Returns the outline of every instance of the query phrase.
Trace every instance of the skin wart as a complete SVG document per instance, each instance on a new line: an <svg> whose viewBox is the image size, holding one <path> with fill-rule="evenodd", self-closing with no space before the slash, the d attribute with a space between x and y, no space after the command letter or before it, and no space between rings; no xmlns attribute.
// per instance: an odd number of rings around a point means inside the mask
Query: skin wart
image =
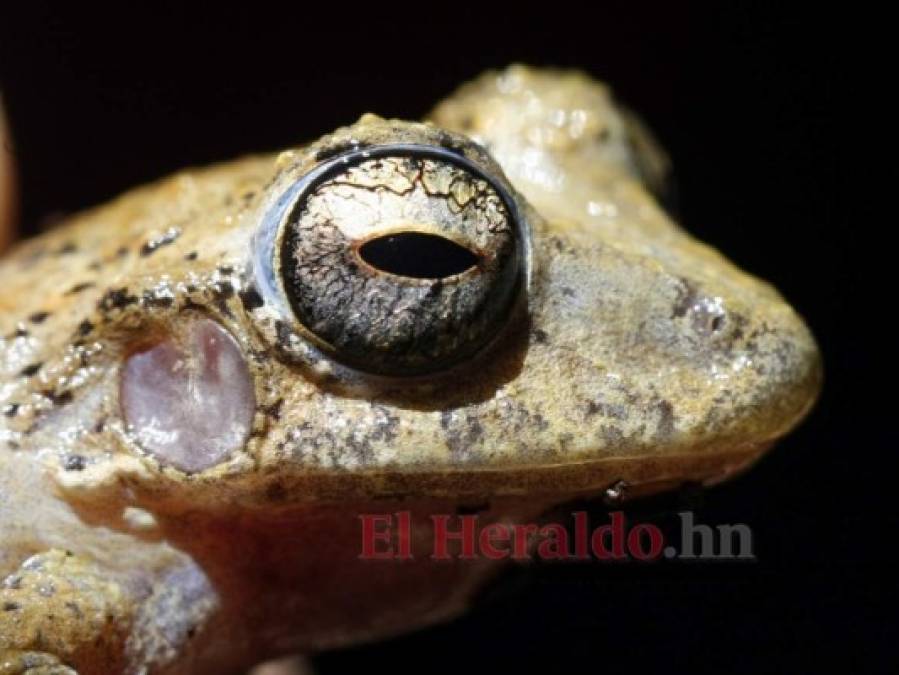
<svg viewBox="0 0 899 675"><path fill-rule="evenodd" d="M429 529L415 529L414 561L376 566L358 559L359 513L412 512L415 522L479 503L481 522L533 519L552 505L624 486L626 496L648 494L689 482L716 483L749 466L802 419L816 398L822 376L818 349L803 321L771 286L741 271L716 251L690 237L660 206L668 161L638 121L615 104L607 87L580 74L515 67L480 77L437 105L426 124L367 116L304 147L177 174L76 216L53 231L20 244L0 262L0 577L0 673L144 673L239 672L266 658L382 638L456 615L495 568L490 561L429 562ZM313 205L331 225L320 246L339 246L333 225L349 207L349 229L367 208L376 230L390 208L405 209L446 225L446 234L495 261L446 285L427 281L384 310L377 272L345 268L342 252L330 268L290 277L297 288L366 272L367 283L340 280L324 314L307 294L292 302L258 259L261 224L285 193L316 168L351 151L405 143L445 150L495 182L466 187L421 179L424 162L407 167L405 184L390 167L363 171ZM212 321L231 335L250 375L253 404L244 441L207 469L185 472L146 449L125 420L120 397L124 362L198 318ZM515 303L482 315L485 279L509 259L522 266ZM364 355L416 335L386 361L390 372L365 372ZM479 346L440 368L421 369L462 343L462 327ZM354 301L372 330L327 322ZM469 199L493 215L458 227L456 218ZM427 301L440 310L402 324L402 308ZM468 311L474 318L431 333L433 320ZM510 253L511 213L520 217L520 260ZM308 236L297 246L298 268L316 252ZM319 328L296 321L293 306L319 321ZM316 220L305 219L296 231L316 234Z"/></svg>

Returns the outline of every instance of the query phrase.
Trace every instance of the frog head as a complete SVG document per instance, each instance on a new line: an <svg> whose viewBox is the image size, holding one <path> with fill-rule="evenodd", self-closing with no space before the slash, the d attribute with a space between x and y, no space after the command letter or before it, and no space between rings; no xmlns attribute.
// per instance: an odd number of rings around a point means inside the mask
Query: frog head
<svg viewBox="0 0 899 675"><path fill-rule="evenodd" d="M97 609L127 642L135 672L180 660L208 673L289 651L311 651L394 634L458 613L496 564L485 558L444 565L428 557L429 515L476 512L481 523L524 522L571 498L651 494L686 482L715 483L750 465L803 418L817 395L821 376L818 348L804 323L771 286L749 275L680 229L653 196L664 189L667 160L637 120L614 103L607 89L581 75L515 68L476 80L436 108L427 124L368 116L303 147L179 174L122 196L16 248L0 265L0 439L1 571L37 576L23 591L27 615L97 652L80 663L102 669L125 653L94 638L75 617L65 628L56 616L74 617L65 592L47 601L45 588L66 588L90 603L105 597L116 616ZM411 535L414 560L376 568L359 556L359 514L402 511L424 526Z"/></svg>
<svg viewBox="0 0 899 675"><path fill-rule="evenodd" d="M627 485L629 494L645 494L687 482L717 482L751 463L804 417L821 383L818 350L804 323L771 286L743 272L678 227L654 198L667 164L639 123L615 104L607 89L581 76L513 69L485 76L439 106L428 124L367 116L304 147L175 176L75 218L72 224L25 245L5 264L11 297L39 298L40 307L6 309L27 334L8 352L6 370L17 375L6 391L10 442L36 448L66 494L108 504L136 503L158 510L257 508L327 501L430 497L458 500L538 494L550 497L598 493L613 485Z"/></svg>

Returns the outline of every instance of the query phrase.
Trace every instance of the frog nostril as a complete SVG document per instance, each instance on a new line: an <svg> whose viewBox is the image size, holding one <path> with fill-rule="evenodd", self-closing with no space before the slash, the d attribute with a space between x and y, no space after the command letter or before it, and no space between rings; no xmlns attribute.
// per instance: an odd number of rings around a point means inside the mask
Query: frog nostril
<svg viewBox="0 0 899 675"><path fill-rule="evenodd" d="M364 242L358 249L358 256L371 267L391 274L419 279L441 279L460 274L474 267L478 262L478 256L467 248L443 236L423 232L407 231L377 237Z"/></svg>

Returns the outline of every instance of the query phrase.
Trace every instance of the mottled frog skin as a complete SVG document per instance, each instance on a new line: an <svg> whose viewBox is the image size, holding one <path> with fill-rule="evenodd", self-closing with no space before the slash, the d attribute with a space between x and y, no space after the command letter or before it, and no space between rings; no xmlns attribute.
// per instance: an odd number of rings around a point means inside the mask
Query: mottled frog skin
<svg viewBox="0 0 899 675"><path fill-rule="evenodd" d="M606 87L578 73L513 68L479 77L439 104L425 124L367 116L304 147L177 174L74 217L50 232L17 245L0 267L0 673L166 673L239 672L266 658L377 639L454 616L495 568L489 561L434 563L423 554L403 564L359 560L359 514L411 511L416 522L428 523L428 514L477 509L483 522L533 519L553 505L622 485L627 495L648 494L690 482L712 484L748 467L801 420L817 396L821 374L818 351L809 330L773 287L743 272L680 228L658 203L668 162L639 122L615 103ZM386 232L418 231L473 251L476 265L437 278L365 264L360 243ZM415 551L427 551L429 529L416 530ZM305 211L290 210L305 184ZM180 437L155 424L161 418L175 425Z"/></svg>

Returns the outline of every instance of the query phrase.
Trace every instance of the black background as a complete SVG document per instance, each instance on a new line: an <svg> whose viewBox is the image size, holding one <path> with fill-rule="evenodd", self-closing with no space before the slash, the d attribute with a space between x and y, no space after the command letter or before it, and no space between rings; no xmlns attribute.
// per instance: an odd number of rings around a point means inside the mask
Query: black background
<svg viewBox="0 0 899 675"><path fill-rule="evenodd" d="M389 642L318 657L323 673L357 672L364 667L398 672L526 672L545 662L556 672L579 665L615 672L805 672L822 658L848 657L855 673L896 660L886 641L897 625L887 614L886 592L896 586L887 540L896 536L897 519L876 458L887 452L874 432L862 431L866 396L859 376L869 361L857 332L857 272L850 263L857 230L842 222L838 121L834 109L841 82L841 56L829 46L836 29L818 7L814 13L758 10L734 2L725 7L606 5L591 12L561 3L531 15L524 6L489 15L467 5L379 9L363 16L344 4L289 13L259 4L195 12L156 3L151 14L134 6L114 13L37 7L0 18L0 80L17 146L22 192L22 222L29 229L181 167L309 140L368 111L416 119L457 85L485 69L513 62L580 67L613 84L620 98L641 113L673 156L679 188L681 218L686 227L753 273L772 281L808 320L824 351L827 381L822 399L809 420L750 473L691 502L701 523L748 523L755 533L756 563L544 564L510 570L469 616L452 624ZM633 506L633 517L672 529L679 497Z"/></svg>

